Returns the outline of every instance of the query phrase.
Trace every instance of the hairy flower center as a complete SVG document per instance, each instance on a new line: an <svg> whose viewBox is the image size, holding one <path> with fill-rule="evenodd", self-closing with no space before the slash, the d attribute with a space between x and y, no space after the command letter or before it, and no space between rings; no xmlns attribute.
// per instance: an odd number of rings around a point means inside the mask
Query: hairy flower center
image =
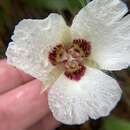
<svg viewBox="0 0 130 130"><path fill-rule="evenodd" d="M80 80L83 75L84 75L86 68L84 65L84 62L85 58L89 56L91 52L91 47L89 42L83 39L75 39L72 44L68 47L69 46L65 46L62 44L60 44L54 47L49 53L49 61L50 61L52 65L56 66L57 65L62 65L64 69L65 73L64 73L69 79L76 80Z"/></svg>

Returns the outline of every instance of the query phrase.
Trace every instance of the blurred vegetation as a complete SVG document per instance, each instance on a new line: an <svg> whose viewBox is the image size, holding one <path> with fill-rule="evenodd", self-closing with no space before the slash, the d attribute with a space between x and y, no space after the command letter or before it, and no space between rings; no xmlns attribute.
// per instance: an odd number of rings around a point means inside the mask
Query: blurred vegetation
<svg viewBox="0 0 130 130"><path fill-rule="evenodd" d="M107 119L104 124L102 130L130 130L130 122L126 121L127 120L120 119L113 117L111 117Z"/></svg>
<svg viewBox="0 0 130 130"><path fill-rule="evenodd" d="M7 47L10 40L10 38L13 33L14 28L17 23L21 20L25 18L44 18L49 15L48 14L52 12L56 12L62 14L68 24L70 25L74 16L83 6L87 4L87 0L0 0L0 58L4 58L5 56L5 51ZM128 69L116 72L112 72L112 75L117 79L120 84L123 91L123 95L121 100L116 108L109 117L100 119L95 121L91 120L82 125L78 126L68 126L64 125L57 129L60 130L130 130L130 68L128 68ZM129 6L129 0L124 0ZM89 3L90 0L88 0Z"/></svg>

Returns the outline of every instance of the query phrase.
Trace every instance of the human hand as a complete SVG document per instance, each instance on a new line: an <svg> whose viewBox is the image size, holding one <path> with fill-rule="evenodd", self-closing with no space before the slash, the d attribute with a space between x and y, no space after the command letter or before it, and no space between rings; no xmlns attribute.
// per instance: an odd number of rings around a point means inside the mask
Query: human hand
<svg viewBox="0 0 130 130"><path fill-rule="evenodd" d="M0 63L0 130L53 130L57 127L59 126L59 122L56 121L51 114L48 107L47 96L47 92L40 94L41 90L42 84L39 80L35 79L34 78L11 66L6 63L6 60L1 60Z"/></svg>

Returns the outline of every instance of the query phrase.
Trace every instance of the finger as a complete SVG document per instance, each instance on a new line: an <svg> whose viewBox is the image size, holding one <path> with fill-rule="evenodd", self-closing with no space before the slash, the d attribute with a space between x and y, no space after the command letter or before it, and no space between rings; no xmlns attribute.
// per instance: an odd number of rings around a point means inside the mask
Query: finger
<svg viewBox="0 0 130 130"><path fill-rule="evenodd" d="M14 130L22 130L27 128L38 121L39 120L49 112L47 100L47 93L45 92L41 94L41 89L42 85L40 81L36 80L32 81L9 92L5 94L0 97L0 130L9 130L7 129Z"/></svg>
<svg viewBox="0 0 130 130"><path fill-rule="evenodd" d="M7 64L6 61L7 60L1 60L0 63L0 94L10 90L29 81L33 79L32 77L26 74L12 66Z"/></svg>
<svg viewBox="0 0 130 130"><path fill-rule="evenodd" d="M41 127L45 129L44 130L46 130L53 130L60 126L60 122L56 121L54 117L53 117L51 113L49 113L47 117L45 119L41 120L42 126ZM42 130L43 130L44 129L41 129Z"/></svg>
<svg viewBox="0 0 130 130"><path fill-rule="evenodd" d="M37 123L28 129L26 130L53 130L60 126L60 123L54 119L54 118L50 112L49 114L48 114L42 119Z"/></svg>

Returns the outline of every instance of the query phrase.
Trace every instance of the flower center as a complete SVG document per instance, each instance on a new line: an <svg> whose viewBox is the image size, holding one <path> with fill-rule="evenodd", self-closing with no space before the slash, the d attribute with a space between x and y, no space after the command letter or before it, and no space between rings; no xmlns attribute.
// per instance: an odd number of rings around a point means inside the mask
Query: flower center
<svg viewBox="0 0 130 130"><path fill-rule="evenodd" d="M57 65L61 65L64 69L65 73L64 73L68 78L74 80L78 80L76 81L80 80L83 75L84 75L86 68L84 65L85 58L89 56L91 52L91 47L89 42L83 39L77 39L73 40L73 42L69 47L62 44L60 44L56 46L49 52L49 57L48 55L49 61L50 61L52 65L56 66Z"/></svg>

